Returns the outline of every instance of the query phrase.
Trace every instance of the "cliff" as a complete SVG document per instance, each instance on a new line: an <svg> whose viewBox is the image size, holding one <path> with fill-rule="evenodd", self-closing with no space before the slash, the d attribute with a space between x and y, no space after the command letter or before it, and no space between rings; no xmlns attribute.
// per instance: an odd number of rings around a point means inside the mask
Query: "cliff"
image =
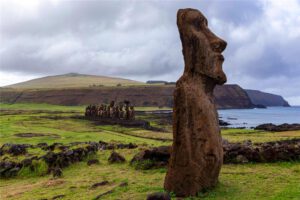
<svg viewBox="0 0 300 200"><path fill-rule="evenodd" d="M216 99L217 108L220 109L224 109L239 108L237 109L246 108L253 108L254 106L250 99L245 90L240 87L239 85L235 84L230 85L228 84L229 85L217 86L216 87L214 91L214 95Z"/></svg>
<svg viewBox="0 0 300 200"><path fill-rule="evenodd" d="M289 104L282 96L268 93L259 91L257 90L251 90L247 89L244 91L246 91L253 104L257 105L272 106L282 106L287 107L291 106Z"/></svg>
<svg viewBox="0 0 300 200"><path fill-rule="evenodd" d="M40 89L22 90L18 89L0 88L1 96L0 101L7 103L43 103L63 105L83 105L101 103L108 103L112 100L119 101L128 100L136 106L173 106L173 95L174 85L159 85L157 86L138 86L116 87L107 87L85 88L52 89ZM242 88L237 85L225 85L216 87L214 94L216 98L217 107L222 109L237 108L252 108L253 106L246 92Z"/></svg>

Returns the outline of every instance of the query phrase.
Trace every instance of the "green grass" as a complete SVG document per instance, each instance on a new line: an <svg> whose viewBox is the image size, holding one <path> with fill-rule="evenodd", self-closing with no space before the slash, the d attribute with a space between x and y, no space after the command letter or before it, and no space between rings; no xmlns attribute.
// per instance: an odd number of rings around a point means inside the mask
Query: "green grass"
<svg viewBox="0 0 300 200"><path fill-rule="evenodd" d="M59 179L53 179L49 175L41 177L32 177L28 176L5 180L0 182L1 194L2 199L18 199L22 200L48 198L61 194L66 195L64 199L90 199L115 187L115 190L110 194L106 195L103 199L113 200L116 199L131 199L140 200L145 199L148 193L163 191L163 182L166 169L147 170L148 171L136 170L127 163L121 164L108 164L107 159L111 151L102 151L97 154L97 158L101 161L99 165L87 166L85 161L75 164L63 170L63 177ZM199 197L194 199L237 199L279 199L297 199L300 195L300 162L289 163L260 164L230 165L224 165L220 177L220 182L214 190L204 193L199 194ZM129 160L138 150L123 150L119 152ZM110 184L106 186L101 186L95 189L89 189L93 184L105 180L109 181ZM117 186L124 181L129 185L123 188Z"/></svg>
<svg viewBox="0 0 300 200"><path fill-rule="evenodd" d="M17 199L24 200L45 198L50 199L57 195L65 195L64 199L92 199L98 195L113 189L112 193L105 195L103 199L113 200L118 199L133 199L138 200L146 199L147 194L163 190L163 185L166 169L144 170L136 170L134 166L130 166L129 162L134 155L142 149L154 146L171 145L172 134L170 129L166 132L160 132L145 130L137 128L126 128L118 126L96 126L93 122L72 118L73 115L83 114L83 107L72 107L41 104L0 104L2 110L0 117L0 144L9 143L21 143L36 144L42 142L50 144L56 142L66 143L81 141L99 141L128 143L130 142L139 144L139 148L129 150L125 149L116 151L125 156L127 162L123 164L107 164L111 150L101 151L89 158L97 158L101 161L99 165L87 166L86 161L73 164L63 170L63 177L55 180L49 175L45 175L46 167L43 162L35 162L34 172L28 168L22 169L17 177L9 179L0 180L0 193L1 199ZM235 200L242 199L271 199L275 200L290 199L300 199L300 162L281 162L283 163L230 165L223 165L218 186L213 190L199 194L197 198L185 198L189 199L197 199L222 200L231 199ZM300 131L279 132L275 133L242 129L227 129L222 131L222 136L232 142L241 142L249 139L255 142L273 141L291 138L300 138ZM17 133L42 133L46 135L42 137L21 138L15 135ZM28 154L41 156L46 152L39 149L28 149ZM95 189L90 189L91 185L105 180L109 181L109 184ZM143 118L150 120L152 125L157 125L157 121L151 116ZM23 160L26 156L10 157L9 159ZM129 186L119 187L121 182L127 182ZM165 139L168 140L164 142L157 139ZM151 108L142 108L146 111Z"/></svg>
<svg viewBox="0 0 300 200"><path fill-rule="evenodd" d="M135 107L135 110L140 111L148 111L163 110L172 110L172 108L170 107Z"/></svg>
<svg viewBox="0 0 300 200"><path fill-rule="evenodd" d="M62 89L67 88L81 88L93 86L93 87L112 86L116 86L119 84L123 85L121 86L140 85L145 85L145 83L126 79L120 78L100 76L91 75L73 74L64 74L66 75L61 75L44 77L12 85L8 86L9 88L24 89L37 89L54 88L58 88Z"/></svg>
<svg viewBox="0 0 300 200"><path fill-rule="evenodd" d="M65 106L46 104L28 103L9 104L5 103L0 103L0 109L3 110L26 110L35 111L39 110L40 111L62 111L66 112L67 111L71 111L84 112L85 108L85 106Z"/></svg>

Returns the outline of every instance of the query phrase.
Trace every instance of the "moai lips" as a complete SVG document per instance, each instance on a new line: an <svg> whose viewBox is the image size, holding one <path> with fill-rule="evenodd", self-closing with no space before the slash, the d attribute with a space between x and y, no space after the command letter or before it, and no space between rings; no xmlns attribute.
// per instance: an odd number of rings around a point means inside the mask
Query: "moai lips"
<svg viewBox="0 0 300 200"><path fill-rule="evenodd" d="M177 82L174 94L173 123L173 139L172 152L164 185L165 189L170 192L174 192L177 196L182 197L193 196L204 189L212 188L217 184L219 174L223 160L223 152L217 113L214 102L213 92L215 85L226 83L226 76L222 69L224 58L221 54L226 47L226 42L218 37L209 30L207 20L202 13L194 9L180 9L177 14L177 24L179 31L183 49L183 53L185 64L184 73Z"/></svg>

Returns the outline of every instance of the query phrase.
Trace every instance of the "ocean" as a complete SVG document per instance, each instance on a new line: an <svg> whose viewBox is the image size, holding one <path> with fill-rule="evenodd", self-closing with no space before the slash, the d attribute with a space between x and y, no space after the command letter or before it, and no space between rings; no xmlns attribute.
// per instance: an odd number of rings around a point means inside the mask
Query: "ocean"
<svg viewBox="0 0 300 200"><path fill-rule="evenodd" d="M220 119L227 122L231 124L231 125L227 127L245 127L247 128L254 127L260 124L267 123L272 123L277 125L285 123L300 123L300 106L294 106L290 107L269 107L265 109L238 109L218 110L218 111Z"/></svg>

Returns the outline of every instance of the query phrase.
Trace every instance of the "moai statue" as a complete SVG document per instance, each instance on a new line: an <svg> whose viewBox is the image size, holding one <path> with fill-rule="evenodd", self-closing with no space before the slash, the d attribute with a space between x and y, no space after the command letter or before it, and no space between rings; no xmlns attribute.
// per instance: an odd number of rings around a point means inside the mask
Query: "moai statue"
<svg viewBox="0 0 300 200"><path fill-rule="evenodd" d="M124 117L124 113L123 106L122 104L119 108L119 116L122 120Z"/></svg>
<svg viewBox="0 0 300 200"><path fill-rule="evenodd" d="M130 106L130 119L133 119L134 121L135 117L135 113L134 106Z"/></svg>
<svg viewBox="0 0 300 200"><path fill-rule="evenodd" d="M91 105L89 105L86 107L86 111L85 115L87 116L91 116Z"/></svg>
<svg viewBox="0 0 300 200"><path fill-rule="evenodd" d="M101 104L99 110L99 117L102 118L103 118L103 104Z"/></svg>
<svg viewBox="0 0 300 200"><path fill-rule="evenodd" d="M88 105L85 109L85 116L88 116Z"/></svg>
<svg viewBox="0 0 300 200"><path fill-rule="evenodd" d="M116 106L115 109L115 118L119 119L120 117L120 115L119 106Z"/></svg>
<svg viewBox="0 0 300 200"><path fill-rule="evenodd" d="M93 111L91 113L94 118L96 115L97 110L96 112L96 107L97 106L93 105L91 110Z"/></svg>
<svg viewBox="0 0 300 200"><path fill-rule="evenodd" d="M103 116L105 119L108 115L107 112L108 114L107 110L107 106L105 105L104 105L103 112Z"/></svg>
<svg viewBox="0 0 300 200"><path fill-rule="evenodd" d="M130 115L129 111L130 113L128 104L126 104L125 109L125 117L124 117L127 121L129 119Z"/></svg>
<svg viewBox="0 0 300 200"><path fill-rule="evenodd" d="M115 102L114 101L111 101L109 106L112 108L113 106L114 108Z"/></svg>
<svg viewBox="0 0 300 200"><path fill-rule="evenodd" d="M223 85L226 81L226 76L222 69L222 65L224 58L221 54L226 47L226 42L218 37L209 30L207 20L203 14L197 10L193 9L180 9L177 14L177 24L179 31L183 49L182 49L185 65L184 72L180 79L177 81L174 93L173 122L173 140L172 151L164 184L165 191L173 192L179 197L193 196L202 190L214 187L217 183L219 174L223 160L223 155L222 144L218 120L218 116L214 102L213 91L216 84Z"/></svg>

